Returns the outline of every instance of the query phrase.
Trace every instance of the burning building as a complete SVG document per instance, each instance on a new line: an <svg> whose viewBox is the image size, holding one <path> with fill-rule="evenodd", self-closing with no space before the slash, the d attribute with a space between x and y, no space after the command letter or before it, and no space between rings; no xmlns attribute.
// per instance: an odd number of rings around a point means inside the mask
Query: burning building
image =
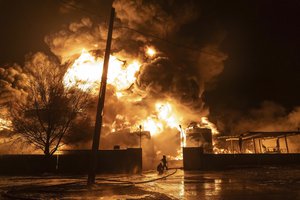
<svg viewBox="0 0 300 200"><path fill-rule="evenodd" d="M216 148L216 136L219 132L216 126L208 120L209 114L208 104L204 100L204 94L211 85L215 85L216 78L222 73L227 55L220 50L219 46L222 39L213 37L208 41L197 41L198 33L182 36L183 27L199 17L192 4L183 1L175 5L174 1L165 1L163 5L149 1L133 1L117 0L113 3L116 10L116 16L108 74L107 89L100 149L111 149L118 144L121 148L142 146L144 158L149 164L154 163L164 155L169 155L168 159L182 159L182 147L201 147L204 153L208 154L225 152L223 147ZM65 146L59 150L90 148L91 134L94 125L97 95L100 85L107 28L104 22L99 22L88 16L84 16L80 19L64 25L62 29L45 36L44 40L59 62L67 65L63 79L64 88L75 88L88 94L92 103L87 109L79 112L84 113L84 119L78 122ZM0 97L0 107L9 102L20 100L25 101L28 94L28 87L25 67L15 65L7 67L0 68ZM47 65L52 63L40 53L25 58L28 68L33 67L39 69L40 64ZM0 115L0 130L11 130L9 118ZM298 121L298 110L289 116L295 125ZM5 113L9 112L5 108ZM244 124L249 125L248 121Z"/></svg>
<svg viewBox="0 0 300 200"><path fill-rule="evenodd" d="M206 128L190 127L189 127L186 132L187 138L187 147L202 147L204 152L207 153L211 153L213 152L212 133L211 129Z"/></svg>
<svg viewBox="0 0 300 200"><path fill-rule="evenodd" d="M199 120L198 128L205 127L211 129L213 134L218 134L216 127L205 117L201 117L201 109L195 111L191 109L193 105L198 105L199 101L195 98L195 102L189 106L184 102L192 97L186 96L191 88L188 87L186 91L182 90L183 94L178 93L175 88L178 83L174 82L175 85L164 85L166 82L175 81L172 72L163 71L171 64L168 58L160 57L155 55L157 51L153 47L145 49L147 60L134 60L130 62L121 59L116 56L111 56L108 74L108 94L104 118L104 126L106 131L103 135L102 143L100 144L101 148L111 149L116 144L125 147L138 147L139 143L138 134L129 134L141 131L149 133L148 141L151 136L151 142L144 142L143 147L146 150L145 155L150 155L158 158L164 154L168 154L170 159L179 159L182 157L181 148L185 146L187 141L186 132L192 130L181 127L187 127L191 121ZM85 91L95 95L99 87L99 82L101 71L102 60L91 52L83 50L80 55L69 68L66 73L64 79L64 83L66 87L71 87L75 86ZM209 142L209 134L202 131L209 129L201 129L203 138ZM212 151L212 145L202 141L208 151ZM163 73L161 78L156 77L161 70ZM183 99L178 99L175 94L181 95ZM191 82L197 83L193 80L188 80L187 83ZM169 148L164 145L167 141ZM213 141L210 136L210 143ZM165 80L166 78L171 80Z"/></svg>
<svg viewBox="0 0 300 200"><path fill-rule="evenodd" d="M161 155L168 155L172 159L178 159L182 157L182 149L188 141L186 129L192 121L199 124L199 128L210 128L213 135L217 134L216 127L208 121L209 109L203 99L203 95L207 85L217 77L223 71L223 63L227 57L224 53L219 50L219 41L205 43L200 46L199 51L187 51L180 48L170 46L170 43L163 41L166 35L175 38L180 38L183 43L190 43L190 37L184 38L176 34L181 26L188 23L198 17L193 8L193 4L186 4L183 10L181 6L173 8L177 11L170 13L160 5L149 2L135 2L119 1L113 2L116 9L116 16L108 74L106 98L100 149L111 149L114 145L138 147L142 144L146 160L160 159ZM45 41L51 51L58 59L60 63L68 65L63 78L64 88L76 88L90 95L91 105L85 111L85 118L79 122L86 122L80 127L74 128L74 132L65 146L60 149L85 148L90 148L90 138L96 110L96 102L102 71L104 48L107 30L105 23L96 22L87 16L64 26L61 30L45 36ZM20 79L27 74L25 70L15 70L13 75L8 72L12 70L0 68L1 78L11 92L19 89L26 94L26 80ZM47 59L42 58L41 53L26 57L29 70L32 63L49 65ZM149 137L142 137L141 142L138 134L141 130L144 133L149 133ZM157 35L161 40L143 33L148 32ZM19 78L24 89L16 83ZM207 146L206 142L202 141L203 145ZM19 65L16 69L23 69ZM137 17L131 13L142 16ZM34 65L37 69L40 65Z"/></svg>

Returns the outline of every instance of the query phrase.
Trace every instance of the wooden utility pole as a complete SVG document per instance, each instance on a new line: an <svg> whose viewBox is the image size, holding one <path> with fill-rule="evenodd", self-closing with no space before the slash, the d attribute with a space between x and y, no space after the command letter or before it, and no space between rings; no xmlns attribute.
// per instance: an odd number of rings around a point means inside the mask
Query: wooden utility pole
<svg viewBox="0 0 300 200"><path fill-rule="evenodd" d="M114 19L115 14L115 10L112 6L111 10L110 19L107 38L105 54L103 66L103 71L101 80L101 84L99 92L98 101L97 111L96 116L95 127L94 131L93 140L89 170L87 184L91 185L95 183L96 170L97 166L97 158L99 145L100 141L100 137L102 124L103 112L105 97L107 80L107 76L109 61L111 45L112 36Z"/></svg>

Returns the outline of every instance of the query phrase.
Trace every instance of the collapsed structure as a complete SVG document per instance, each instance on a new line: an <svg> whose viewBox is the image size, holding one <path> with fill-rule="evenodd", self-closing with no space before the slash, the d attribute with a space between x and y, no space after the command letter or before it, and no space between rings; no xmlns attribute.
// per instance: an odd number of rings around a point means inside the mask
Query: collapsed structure
<svg viewBox="0 0 300 200"><path fill-rule="evenodd" d="M225 140L226 142L230 142L230 144L228 150L229 152L234 153L238 152L243 153L247 152L254 153L289 153L289 146L287 138L291 136L293 136L300 135L300 131L268 131L270 132L262 131L258 131L252 132L252 131L240 135L238 136L227 136L219 137L220 140ZM252 150L248 149L247 150L247 146L250 148L249 146L252 146Z"/></svg>
<svg viewBox="0 0 300 200"><path fill-rule="evenodd" d="M183 149L183 164L185 170L209 170L216 169L235 168L268 165L293 165L300 164L300 153L295 151L291 154L288 143L288 137L300 135L300 131L288 131L282 132L278 131L268 132L261 131L257 132L250 132L236 136L227 136L217 137L215 143L222 143L224 149L215 148L215 153L207 153L206 146L196 147L187 147Z"/></svg>

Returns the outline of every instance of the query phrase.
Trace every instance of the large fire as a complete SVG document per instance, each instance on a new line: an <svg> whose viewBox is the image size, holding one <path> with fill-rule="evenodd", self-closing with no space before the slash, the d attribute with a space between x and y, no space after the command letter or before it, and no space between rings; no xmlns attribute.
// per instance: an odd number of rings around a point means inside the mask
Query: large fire
<svg viewBox="0 0 300 200"><path fill-rule="evenodd" d="M187 145L187 133L189 125L192 120L196 122L198 128L206 128L211 129L213 135L218 134L218 131L215 125L209 121L207 117L197 116L197 113L188 109L175 99L167 96L163 96L158 99L152 98L148 99L146 103L144 101L144 96L147 91L141 91L136 84L138 77L141 73L142 66L157 59L157 52L154 47L149 46L144 48L146 56L144 60L133 59L124 61L120 59L115 55L110 56L108 72L107 84L113 87L114 94L119 102L126 106L132 106L136 109L128 112L118 113L113 120L112 124L105 125L110 133L117 132L124 130L128 130L132 133L138 131L133 127L139 127L139 131L149 132L155 141L160 141L163 137L167 143L172 138L174 154L169 158L182 159L182 148ZM75 87L92 95L97 95L100 87L100 82L102 74L103 62L103 58L95 56L83 48L79 56L67 70L63 79L63 83L66 88L70 88ZM0 130L11 129L11 121L5 118L0 118ZM139 105L137 110L134 105ZM157 152L163 149L156 149ZM193 115L193 119L189 118ZM142 110L141 113L138 109Z"/></svg>
<svg viewBox="0 0 300 200"><path fill-rule="evenodd" d="M101 78L102 73L103 59L93 57L87 50L83 49L81 54L78 59L76 59L74 63L67 71L64 77L64 82L65 86L69 87L73 87L75 86L85 91L90 90L91 92L96 94L98 89ZM126 89L132 85L136 79L135 73L139 71L140 63L136 60L132 61L129 65L125 66L124 62L119 60L114 56L110 56L108 72L108 76L107 83L114 86L118 92L122 91L122 90Z"/></svg>
<svg viewBox="0 0 300 200"><path fill-rule="evenodd" d="M154 99L152 108L146 112L150 113L134 123L135 124L129 124L133 127L142 127L144 131L149 131L152 137L159 137L167 129L177 132L180 140L180 147L184 147L186 146L187 137L185 128L187 127L184 120L184 114L173 101L161 100L155 101ZM80 56L74 62L72 66L70 66L65 75L63 81L66 87L77 87L82 90L94 94L98 93L99 86L102 73L103 59L101 58L97 58L87 51L83 49ZM115 56L111 55L109 61L108 78L107 83L115 88L115 95L118 97L120 101L124 91L134 84L141 66L141 62L137 60L133 60L129 62L121 61ZM201 128L207 128L211 129L213 134L218 134L218 131L214 124L209 121L206 117L199 117L199 121L198 126ZM151 59L156 54L156 50L152 47L146 47L145 54ZM143 99L137 96L126 96L125 102L141 102ZM182 158L182 153L181 148L179 149L177 158ZM112 132L116 131L115 127L110 129Z"/></svg>

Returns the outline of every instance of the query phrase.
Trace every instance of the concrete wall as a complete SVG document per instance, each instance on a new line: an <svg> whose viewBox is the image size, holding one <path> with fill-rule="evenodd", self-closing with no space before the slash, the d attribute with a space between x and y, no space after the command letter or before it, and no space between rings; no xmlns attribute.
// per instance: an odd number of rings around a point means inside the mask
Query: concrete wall
<svg viewBox="0 0 300 200"><path fill-rule="evenodd" d="M67 154L59 155L55 155L47 159L44 155L0 155L0 175L18 174L23 175L31 175L45 173L75 174L87 174L89 168L90 158L90 151L72 151ZM142 170L142 150L138 148L134 149L118 150L100 150L98 154L98 160L97 173L140 173Z"/></svg>
<svg viewBox="0 0 300 200"><path fill-rule="evenodd" d="M202 148L192 147L183 148L183 165L185 170L207 170L218 169L235 168L252 166L271 165L300 165L300 154L203 154Z"/></svg>

